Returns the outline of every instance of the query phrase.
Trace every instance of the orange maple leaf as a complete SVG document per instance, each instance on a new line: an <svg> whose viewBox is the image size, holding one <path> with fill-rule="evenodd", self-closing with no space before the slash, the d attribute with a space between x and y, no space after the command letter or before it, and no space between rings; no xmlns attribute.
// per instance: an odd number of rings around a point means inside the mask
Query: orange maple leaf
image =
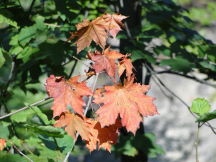
<svg viewBox="0 0 216 162"><path fill-rule="evenodd" d="M92 151L97 149L97 147L100 148L98 149L103 148L109 151L111 151L111 145L116 143L118 138L118 130L121 126L120 122L118 121L113 125L103 128L101 128L100 124L98 121L88 118L83 117L79 115L73 114L75 113L66 112L61 115L60 119L56 121L55 127L64 127L65 131L71 136L75 139L76 137L76 132L77 134L78 132L82 139L86 141L86 145L89 150Z"/></svg>
<svg viewBox="0 0 216 162"><path fill-rule="evenodd" d="M107 35L107 33L104 26L105 22L103 18L99 17L94 20L90 22L91 21L85 20L77 25L76 27L78 31L74 33L72 33L72 35L71 39L75 38L73 37L78 37L77 41L75 42L77 45L77 53L78 53L85 48L90 46L92 40L102 48L104 48L106 43Z"/></svg>
<svg viewBox="0 0 216 162"><path fill-rule="evenodd" d="M132 59L127 58L128 56L129 55L125 55L121 61L119 62L118 67L118 73L120 77L122 75L124 71L126 71L126 75L128 79L129 78L131 77L133 73L132 68L133 70L133 66L131 60Z"/></svg>
<svg viewBox="0 0 216 162"><path fill-rule="evenodd" d="M117 71L117 69L116 60L121 58L125 56L124 55L115 51L109 51L109 48L106 48L103 53L99 52L100 51L96 51L93 53L89 52L88 55L91 60L95 62L93 66L93 69L98 73L103 72L101 71L106 71L109 76L115 78L115 74Z"/></svg>
<svg viewBox="0 0 216 162"><path fill-rule="evenodd" d="M102 16L106 23L106 29L109 33L111 36L115 38L119 31L121 31L121 28L124 26L122 22L121 22L122 20L127 18L128 17L123 15L117 14L104 14L106 15L102 15Z"/></svg>
<svg viewBox="0 0 216 162"><path fill-rule="evenodd" d="M83 115L83 106L85 106L85 103L82 98L83 96L92 95L92 93L90 89L86 86L85 82L78 82L79 76L77 76L73 77L68 80L66 80L62 77L56 77L53 75L51 75L46 81L46 89L48 93L49 96L54 98L54 102L52 107L53 113L53 117L60 116L60 114L67 111L67 106L69 105L73 108L74 112L79 113L77 114Z"/></svg>
<svg viewBox="0 0 216 162"><path fill-rule="evenodd" d="M6 146L6 140L4 139L0 139L0 151L2 151Z"/></svg>
<svg viewBox="0 0 216 162"><path fill-rule="evenodd" d="M114 124L119 115L120 115L122 125L126 127L126 129L134 134L139 127L139 125L142 120L142 116L146 117L147 116L152 116L158 113L153 103L154 98L145 95L149 88L149 86L145 85L141 85L137 83L133 83L133 78L131 78L131 80L126 81L124 85L124 86L119 85L111 86L105 86L105 92L100 95L95 95L94 103L99 104L103 104L96 112L97 115L98 113L98 120L100 123L102 127L107 126Z"/></svg>
<svg viewBox="0 0 216 162"><path fill-rule="evenodd" d="M89 140L91 134L90 133L90 127L88 123L86 122L86 118L75 114L73 113L67 112L62 114L59 120L57 120L54 126L57 127L65 127L65 131L71 136L75 139L76 137L76 133L78 132L84 141L85 140Z"/></svg>
<svg viewBox="0 0 216 162"><path fill-rule="evenodd" d="M122 127L120 121L118 120L117 119L116 123L107 127L101 128L101 126L99 122L95 120L91 120L88 122L90 122L92 126L91 129L91 135L89 140L87 141L86 146L90 151L92 151L98 148L99 149L103 148L108 151L110 152L111 150L111 146L117 142L118 137L119 133L118 129Z"/></svg>
<svg viewBox="0 0 216 162"><path fill-rule="evenodd" d="M82 22L76 25L77 31L72 33L70 38L68 39L73 39L76 37L77 37L77 41L74 43L77 44L77 53L78 53L85 48L90 46L91 42L93 41L97 44L103 49L105 48L107 38L109 33L114 37L115 37L117 33L121 30L121 26L123 26L122 22L120 21L126 18L126 16L114 14L105 14L91 21L85 20Z"/></svg>

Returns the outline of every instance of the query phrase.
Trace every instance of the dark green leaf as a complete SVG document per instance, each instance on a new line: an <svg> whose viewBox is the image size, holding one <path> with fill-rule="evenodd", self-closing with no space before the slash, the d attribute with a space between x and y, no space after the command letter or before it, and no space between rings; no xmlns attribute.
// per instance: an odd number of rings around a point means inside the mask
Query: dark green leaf
<svg viewBox="0 0 216 162"><path fill-rule="evenodd" d="M197 122L207 122L208 121L216 118L216 109L215 111L207 113L204 114L200 116L197 120Z"/></svg>

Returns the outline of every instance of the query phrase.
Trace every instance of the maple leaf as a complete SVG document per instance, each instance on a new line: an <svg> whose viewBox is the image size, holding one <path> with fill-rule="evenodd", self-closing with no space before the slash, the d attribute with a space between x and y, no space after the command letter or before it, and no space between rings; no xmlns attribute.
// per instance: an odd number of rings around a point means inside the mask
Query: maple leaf
<svg viewBox="0 0 216 162"><path fill-rule="evenodd" d="M91 135L89 139L86 144L86 146L90 151L90 152L98 148L100 149L103 148L108 151L110 152L111 150L111 146L117 142L119 132L118 129L122 127L120 121L118 120L117 119L116 123L107 127L101 128L101 126L99 122L95 120L91 120L88 122L90 122L92 126L91 131Z"/></svg>
<svg viewBox="0 0 216 162"><path fill-rule="evenodd" d="M94 20L90 22L91 21L85 20L77 25L76 27L78 31L74 33L72 33L71 39L75 38L73 37L78 37L77 41L74 43L77 44L77 53L78 53L85 48L90 46L92 40L102 48L104 48L106 43L107 36L108 36L104 26L105 22L103 18L101 17L99 17Z"/></svg>
<svg viewBox="0 0 216 162"><path fill-rule="evenodd" d="M133 73L132 68L133 70L133 66L131 60L132 59L127 58L128 56L129 55L125 55L121 61L120 61L118 65L120 65L118 67L118 71L119 77L124 73L122 72L126 71L126 74L127 78L130 78Z"/></svg>
<svg viewBox="0 0 216 162"><path fill-rule="evenodd" d="M121 30L121 26L123 26L122 22L121 21L126 18L128 18L126 16L115 14L105 14L91 21L85 20L82 22L76 25L77 31L72 33L71 34L70 40L75 38L76 37L77 37L77 41L74 43L77 44L77 53L78 53L85 48L90 46L91 42L93 41L97 44L103 49L105 48L107 37L108 39L109 34L114 37L116 37L117 33Z"/></svg>
<svg viewBox="0 0 216 162"><path fill-rule="evenodd" d="M0 139L0 151L2 151L6 146L6 140L4 139Z"/></svg>
<svg viewBox="0 0 216 162"><path fill-rule="evenodd" d="M124 55L115 51L109 51L109 48L108 48L104 50L104 53L98 52L100 51L96 51L93 53L89 52L88 55L91 60L95 62L93 66L93 70L94 68L96 72L99 73L103 71L106 71L109 76L115 78L115 74L117 69L116 60L122 58Z"/></svg>
<svg viewBox="0 0 216 162"><path fill-rule="evenodd" d="M118 33L124 25L123 24L121 21L126 18L128 17L123 15L117 14L106 14L101 16L103 17L103 18L106 23L106 28L108 32L109 32L111 36L115 38Z"/></svg>
<svg viewBox="0 0 216 162"><path fill-rule="evenodd" d="M103 148L109 151L111 151L111 145L116 143L118 138L118 130L121 126L121 124L117 119L117 122L113 125L103 128L101 128L101 126L99 122L95 120L88 118L83 117L79 115L74 114L74 113L67 112L62 114L60 118L56 122L54 126L57 127L64 127L65 131L71 136L75 139L76 137L76 132L77 134L78 132L82 139L86 141L86 145L89 150L92 151L97 149L97 147L100 148L98 149Z"/></svg>
<svg viewBox="0 0 216 162"><path fill-rule="evenodd" d="M139 125L142 120L142 116L146 117L147 116L151 116L157 114L158 114L156 108L153 103L154 98L145 95L149 88L149 86L145 85L141 85L137 83L133 83L133 78L131 78L132 79L126 81L124 86L119 85L111 86L104 86L105 92L101 94L103 95L95 95L94 103L99 104L103 104L96 112L97 115L98 113L98 120L100 123L102 127L111 125L115 123L116 119L120 116L122 125L126 127L126 129L134 134L139 127Z"/></svg>
<svg viewBox="0 0 216 162"><path fill-rule="evenodd" d="M85 106L85 103L82 98L83 96L92 95L92 93L90 89L86 86L85 82L78 82L79 76L77 76L73 77L68 80L66 80L62 77L56 77L53 75L51 75L46 81L46 89L48 93L49 96L54 98L54 102L52 107L53 113L53 117L59 116L62 112L66 112L67 110L67 106L69 105L73 108L74 112L79 113L77 114L83 115L83 106Z"/></svg>
<svg viewBox="0 0 216 162"><path fill-rule="evenodd" d="M90 129L89 125L86 121L86 118L75 114L74 113L66 112L67 113L63 113L59 119L60 120L57 120L54 126L57 127L65 127L65 131L71 136L75 139L76 137L76 133L78 132L82 138L84 140L88 140L90 137Z"/></svg>

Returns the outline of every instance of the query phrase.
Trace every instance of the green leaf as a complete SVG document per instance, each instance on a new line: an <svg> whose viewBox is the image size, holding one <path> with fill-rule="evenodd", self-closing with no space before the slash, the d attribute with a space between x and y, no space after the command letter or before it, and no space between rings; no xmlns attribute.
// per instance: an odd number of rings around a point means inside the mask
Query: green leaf
<svg viewBox="0 0 216 162"><path fill-rule="evenodd" d="M140 134L138 133L134 136L130 135L126 136L121 135L118 143L114 146L113 151L118 155L124 154L124 155L128 156L132 156L132 157L138 154L138 152L141 152L145 154L150 157L156 157L159 155L164 154L164 152L162 148L157 144L156 143L156 138L154 134L150 133Z"/></svg>
<svg viewBox="0 0 216 162"><path fill-rule="evenodd" d="M15 114L10 117L12 121L19 123L24 123L28 120L33 118L31 117L33 117L35 113L32 109L27 109L29 110L22 111Z"/></svg>
<svg viewBox="0 0 216 162"><path fill-rule="evenodd" d="M74 141L72 137L68 135L64 135L63 138L56 138L56 140L58 147L62 148L64 154L65 153L66 153L72 149L73 141Z"/></svg>
<svg viewBox="0 0 216 162"><path fill-rule="evenodd" d="M47 125L53 124L53 122L49 120L48 120L47 116L37 107L36 106L32 107L32 109L43 122L46 126Z"/></svg>
<svg viewBox="0 0 216 162"><path fill-rule="evenodd" d="M1 14L0 15L0 24L7 24L12 26L16 28L18 28L17 22L12 20L9 18Z"/></svg>
<svg viewBox="0 0 216 162"><path fill-rule="evenodd" d="M193 100L191 108L190 108L192 112L198 114L198 115L202 115L208 112L210 112L208 111L212 108L211 107L207 100L203 98L198 98Z"/></svg>
<svg viewBox="0 0 216 162"><path fill-rule="evenodd" d="M65 133L63 129L57 127L49 126L44 126L30 125L26 125L26 127L31 129L35 131L33 132L39 133L37 134L45 135L53 137L63 137Z"/></svg>
<svg viewBox="0 0 216 162"><path fill-rule="evenodd" d="M5 60L1 47L0 49L0 68L4 65L5 61Z"/></svg>
<svg viewBox="0 0 216 162"><path fill-rule="evenodd" d="M2 151L1 153L0 151L0 161L3 162L30 162L25 158L23 157L18 154L13 154L6 152Z"/></svg>
<svg viewBox="0 0 216 162"><path fill-rule="evenodd" d="M208 62L209 61L204 61L200 62L200 65L205 68L209 69L213 71L216 71L216 65Z"/></svg>
<svg viewBox="0 0 216 162"><path fill-rule="evenodd" d="M197 122L206 122L216 118L216 109L215 111L207 113L204 114L197 119Z"/></svg>
<svg viewBox="0 0 216 162"><path fill-rule="evenodd" d="M37 28L34 24L33 26L21 28L23 29L20 31L18 39L21 45L24 46L32 39L35 38L36 33L37 29Z"/></svg>
<svg viewBox="0 0 216 162"><path fill-rule="evenodd" d="M8 139L10 133L8 127L9 126L6 126L2 121L0 124L0 138Z"/></svg>
<svg viewBox="0 0 216 162"><path fill-rule="evenodd" d="M166 65L170 66L172 70L177 71L184 72L186 73L190 71L194 66L194 64L187 60L183 58L179 58L181 57L173 59L162 60L160 63L161 66L166 66Z"/></svg>
<svg viewBox="0 0 216 162"><path fill-rule="evenodd" d="M136 50L132 50L131 54L132 52L131 57L132 61L140 60L141 59L145 59L149 62L151 63L155 63L156 61L156 60L152 55L152 54L146 51L142 52L144 51Z"/></svg>

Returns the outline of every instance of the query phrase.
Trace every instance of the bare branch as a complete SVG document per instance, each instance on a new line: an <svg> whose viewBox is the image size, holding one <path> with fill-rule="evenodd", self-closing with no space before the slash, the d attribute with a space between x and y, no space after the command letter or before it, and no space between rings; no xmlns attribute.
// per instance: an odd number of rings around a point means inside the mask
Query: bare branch
<svg viewBox="0 0 216 162"><path fill-rule="evenodd" d="M47 97L43 99L32 104L21 108L15 111L8 114L4 115L0 117L0 120L8 117L19 112L23 111L32 107L33 106L39 105L41 103L50 99L52 98L49 97Z"/></svg>
<svg viewBox="0 0 216 162"><path fill-rule="evenodd" d="M32 160L26 155L22 152L14 145L13 148L15 148L18 153L27 159L31 162L33 162L33 160Z"/></svg>
<svg viewBox="0 0 216 162"><path fill-rule="evenodd" d="M186 78L191 79L202 84L204 84L210 86L214 88L216 88L216 84L213 84L206 81L193 76L192 76L185 74L180 73L168 70L164 71L155 72L155 74L165 74L163 73L173 74L185 77Z"/></svg>

